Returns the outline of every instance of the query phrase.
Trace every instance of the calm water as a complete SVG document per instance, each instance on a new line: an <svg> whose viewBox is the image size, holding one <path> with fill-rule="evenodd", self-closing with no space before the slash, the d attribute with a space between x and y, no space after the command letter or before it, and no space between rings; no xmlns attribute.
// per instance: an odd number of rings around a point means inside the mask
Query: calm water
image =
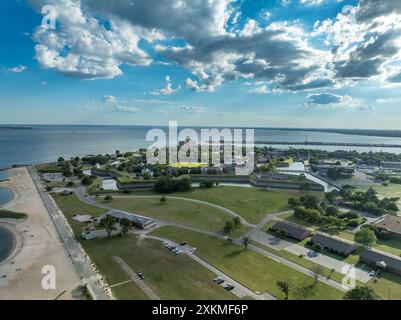
<svg viewBox="0 0 401 320"><path fill-rule="evenodd" d="M0 226L0 262L4 261L11 253L11 252L13 248L15 239L13 234L7 229Z"/></svg>
<svg viewBox="0 0 401 320"><path fill-rule="evenodd" d="M6 171L0 171L0 181L4 180L10 177L10 174Z"/></svg>
<svg viewBox="0 0 401 320"><path fill-rule="evenodd" d="M12 191L7 188L1 187L0 188L0 206L5 204L9 202L13 199L13 195Z"/></svg>
<svg viewBox="0 0 401 320"><path fill-rule="evenodd" d="M113 153L117 150L124 152L137 150L142 147L146 147L151 144L146 141L146 134L152 127L130 126L32 126L33 129L0 129L0 168L6 168L15 165L39 163L54 161L60 156L67 158L74 156L83 156L88 154ZM255 140L272 141L287 141L291 142L306 141L362 143L401 144L401 138L393 138L349 135L345 134L284 130L255 129ZM314 149L338 150L336 149L366 151L381 151L375 148L315 147L310 147ZM401 149L388 149L384 151L401 153ZM273 146L277 149L281 146Z"/></svg>

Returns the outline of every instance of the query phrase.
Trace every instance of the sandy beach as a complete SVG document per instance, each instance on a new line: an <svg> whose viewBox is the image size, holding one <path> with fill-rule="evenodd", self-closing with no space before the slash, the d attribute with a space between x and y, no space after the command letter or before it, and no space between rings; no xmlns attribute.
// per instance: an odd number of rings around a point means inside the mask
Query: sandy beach
<svg viewBox="0 0 401 320"><path fill-rule="evenodd" d="M0 220L0 224L13 232L16 236L15 248L10 258L0 264L0 300L10 299L27 300L25 299L45 300L58 298L63 299L72 299L71 291L81 284L78 276L41 199L31 178L26 168L11 169L12 175L9 180L0 182L0 186L10 188L14 193L14 199L0 209L24 213L28 214L28 219L21 221L9 219ZM56 289L46 290L42 288L42 280L45 275L41 273L44 266L54 266L56 273Z"/></svg>

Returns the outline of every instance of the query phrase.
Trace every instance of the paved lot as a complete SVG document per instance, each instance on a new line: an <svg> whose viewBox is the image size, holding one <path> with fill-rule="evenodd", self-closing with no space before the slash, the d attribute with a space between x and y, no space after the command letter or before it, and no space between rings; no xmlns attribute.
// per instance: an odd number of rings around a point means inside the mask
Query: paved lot
<svg viewBox="0 0 401 320"><path fill-rule="evenodd" d="M251 239L259 243L266 245L271 248L277 250L282 250L292 246L294 244L290 242L279 238L262 231L257 231L251 235Z"/></svg>
<svg viewBox="0 0 401 320"><path fill-rule="evenodd" d="M278 250L285 250L297 256L302 254L305 259L309 260L325 267L329 269L334 269L338 272L345 275L349 269L353 267L352 265L348 264L336 259L316 252L308 249L304 247L279 238L262 231L259 231L251 235L251 239L259 243L267 246L273 249ZM368 272L360 269L355 269L355 275L356 279L362 282L368 282L371 278Z"/></svg>

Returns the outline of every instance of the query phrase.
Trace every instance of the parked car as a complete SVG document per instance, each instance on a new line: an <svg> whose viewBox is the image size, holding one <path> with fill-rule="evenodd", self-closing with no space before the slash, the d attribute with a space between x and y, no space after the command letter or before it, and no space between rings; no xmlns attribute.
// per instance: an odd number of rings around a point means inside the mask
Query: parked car
<svg viewBox="0 0 401 320"><path fill-rule="evenodd" d="M234 289L236 287L230 284L227 284L224 288L225 290L230 291Z"/></svg>

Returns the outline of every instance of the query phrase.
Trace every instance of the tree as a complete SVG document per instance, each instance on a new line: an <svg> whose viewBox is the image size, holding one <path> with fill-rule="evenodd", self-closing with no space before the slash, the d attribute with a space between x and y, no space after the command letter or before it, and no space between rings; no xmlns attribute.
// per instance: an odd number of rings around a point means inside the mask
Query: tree
<svg viewBox="0 0 401 320"><path fill-rule="evenodd" d="M160 193L171 193L173 190L171 180L169 177L163 176L161 177L159 177L155 185L155 191L159 192Z"/></svg>
<svg viewBox="0 0 401 320"><path fill-rule="evenodd" d="M340 213L339 212L338 208L334 206L331 206L327 208L326 211L326 215L332 216L336 216Z"/></svg>
<svg viewBox="0 0 401 320"><path fill-rule="evenodd" d="M93 180L90 178L92 177L86 176L84 177L83 177L82 181L81 179L82 184L87 186L91 184Z"/></svg>
<svg viewBox="0 0 401 320"><path fill-rule="evenodd" d="M315 281L315 283L317 283L319 279L323 274L324 269L323 268L322 266L318 265L314 265L311 269L313 277L314 277Z"/></svg>
<svg viewBox="0 0 401 320"><path fill-rule="evenodd" d="M131 222L128 219L124 218L120 220L120 225L122 234L125 236L128 232L131 226Z"/></svg>
<svg viewBox="0 0 401 320"><path fill-rule="evenodd" d="M106 201L112 201L113 199L114 198L110 195L106 195L104 199Z"/></svg>
<svg viewBox="0 0 401 320"><path fill-rule="evenodd" d="M244 245L245 249L248 249L248 246L250 242L250 238L249 237L246 237L242 238L242 244Z"/></svg>
<svg viewBox="0 0 401 320"><path fill-rule="evenodd" d="M380 297L371 286L358 286L357 287L353 289L348 291L344 296L343 299L346 300L376 300L380 299Z"/></svg>
<svg viewBox="0 0 401 320"><path fill-rule="evenodd" d="M104 228L105 228L108 236L109 238L111 235L112 231L116 230L115 224L115 220L114 218L110 216L106 216L100 223L99 225Z"/></svg>
<svg viewBox="0 0 401 320"><path fill-rule="evenodd" d="M301 205L301 203L299 199L297 198L290 198L289 197L288 204L291 208L295 208Z"/></svg>
<svg viewBox="0 0 401 320"><path fill-rule="evenodd" d="M237 228L241 227L242 223L241 224L241 219L239 217L235 217L234 219L233 217L233 221L235 228Z"/></svg>
<svg viewBox="0 0 401 320"><path fill-rule="evenodd" d="M276 284L279 289L285 294L285 300L288 300L288 297L290 289L290 284L289 282L284 280L285 281L278 280Z"/></svg>
<svg viewBox="0 0 401 320"><path fill-rule="evenodd" d="M319 209L320 201L320 200L317 196L308 194L301 198L301 201L304 207L308 209Z"/></svg>
<svg viewBox="0 0 401 320"><path fill-rule="evenodd" d="M223 233L229 234L233 231L234 227L234 225L233 221L230 220L226 222L223 230L225 232Z"/></svg>
<svg viewBox="0 0 401 320"><path fill-rule="evenodd" d="M167 198L164 196L160 198L160 202L163 204L167 202Z"/></svg>
<svg viewBox="0 0 401 320"><path fill-rule="evenodd" d="M361 230L356 233L355 238L355 242L356 242L364 246L368 247L377 242L377 238L374 231L372 229L368 228L364 227L366 228L361 228Z"/></svg>

